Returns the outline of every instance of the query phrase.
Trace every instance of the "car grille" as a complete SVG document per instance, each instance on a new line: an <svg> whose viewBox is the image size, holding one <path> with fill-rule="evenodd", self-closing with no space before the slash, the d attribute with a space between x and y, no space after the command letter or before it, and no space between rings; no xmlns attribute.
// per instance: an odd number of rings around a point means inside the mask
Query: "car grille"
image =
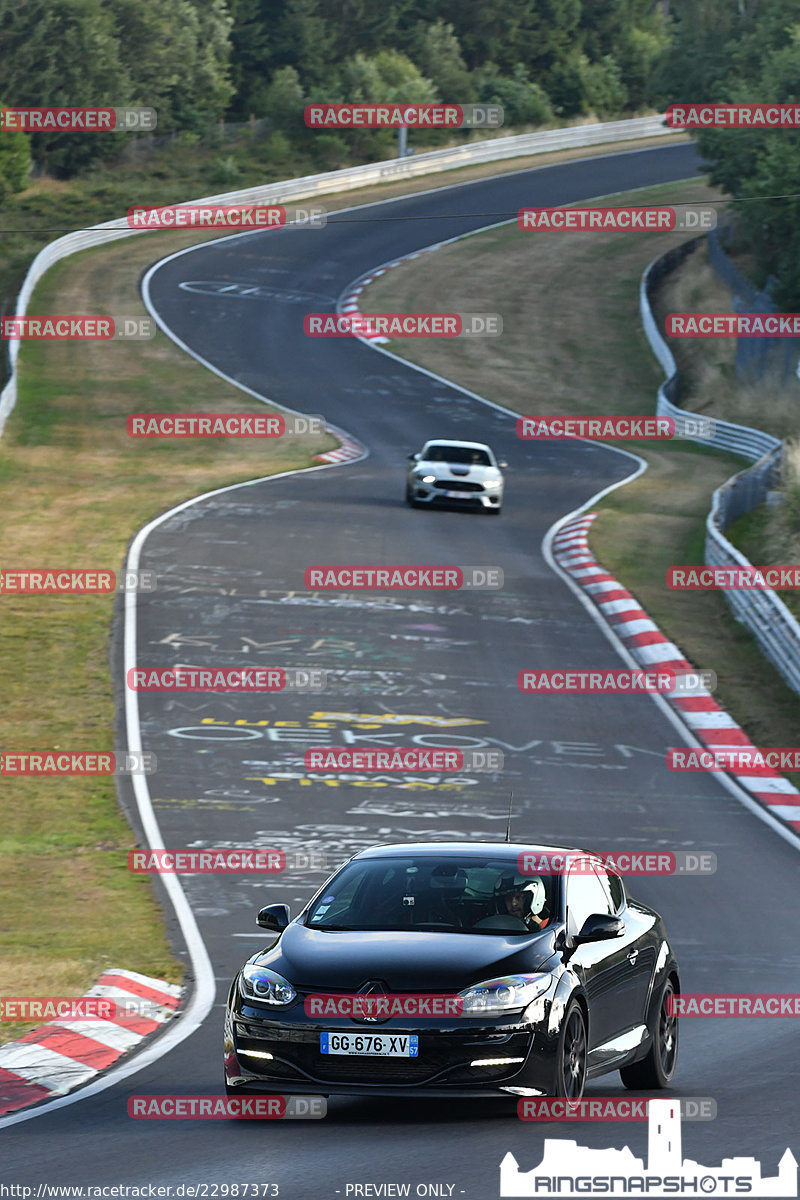
<svg viewBox="0 0 800 1200"><path fill-rule="evenodd" d="M454 480L445 481L443 480L437 480L433 486L438 489L451 491L480 492L484 490L482 484L470 481Z"/></svg>
<svg viewBox="0 0 800 1200"><path fill-rule="evenodd" d="M246 1056L242 1058L248 1069L268 1077L308 1077L325 1082L362 1083L366 1085L419 1084L434 1079L443 1085L499 1081L518 1072L521 1064L500 1064L490 1067L470 1067L471 1060L498 1056L525 1058L529 1045L529 1034L519 1033L503 1039L484 1038L468 1041L461 1036L420 1036L420 1055L415 1059L332 1056L319 1054L319 1033L309 1036L304 1032L271 1031L278 1035L256 1038L239 1036L239 1047L266 1049L285 1061L258 1061Z"/></svg>

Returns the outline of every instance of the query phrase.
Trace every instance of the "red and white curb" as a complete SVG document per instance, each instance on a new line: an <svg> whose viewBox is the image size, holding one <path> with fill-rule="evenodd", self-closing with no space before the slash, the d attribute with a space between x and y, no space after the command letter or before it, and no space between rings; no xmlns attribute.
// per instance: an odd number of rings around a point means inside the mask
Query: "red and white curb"
<svg viewBox="0 0 800 1200"><path fill-rule="evenodd" d="M343 314L349 314L355 312L360 312L359 303L359 297L368 285L391 269L403 263L420 257L438 248L438 246L431 246L387 262L367 275L360 277L348 293L341 298L336 310ZM374 344L388 344L390 339L377 334L366 333L357 335L361 340Z"/></svg>
<svg viewBox="0 0 800 1200"><path fill-rule="evenodd" d="M588 547L588 532L598 513L588 513L571 520L563 526L553 539L553 554L559 565L589 596L598 610L636 660L643 666L666 664L678 669L694 670L679 648L664 636L633 595L597 562ZM743 730L716 702L709 691L698 689L692 696L664 696L700 743L710 749L756 749ZM800 794L792 784L776 771L758 775L728 771L729 775L772 814L796 832L800 832Z"/></svg>
<svg viewBox="0 0 800 1200"><path fill-rule="evenodd" d="M0 1045L0 1116L54 1097L61 1096L80 1086L130 1052L173 1017L180 1001L182 989L165 981L125 970L113 968L100 976L98 982L84 995L109 999L130 1010L121 1012L113 1019L54 1020L24 1035L19 1041ZM147 1015L135 1015L137 1001Z"/></svg>
<svg viewBox="0 0 800 1200"><path fill-rule="evenodd" d="M334 430L326 430L341 439L341 445L334 450L313 456L313 461L332 463L339 463L359 459L364 456L364 448L353 439Z"/></svg>

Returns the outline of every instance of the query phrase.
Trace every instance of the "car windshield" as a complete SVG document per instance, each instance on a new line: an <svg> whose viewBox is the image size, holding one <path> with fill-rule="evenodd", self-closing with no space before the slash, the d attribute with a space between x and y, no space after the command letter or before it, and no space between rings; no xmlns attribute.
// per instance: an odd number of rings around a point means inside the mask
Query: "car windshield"
<svg viewBox="0 0 800 1200"><path fill-rule="evenodd" d="M432 443L423 450L422 457L423 461L451 463L464 465L491 466L492 462L487 450L471 447Z"/></svg>
<svg viewBox="0 0 800 1200"><path fill-rule="evenodd" d="M421 856L374 858L353 861L341 869L310 908L305 923L312 928L322 930L460 932L486 934L532 934L548 925L556 910L557 877L549 875L518 875L515 859L428 855Z"/></svg>

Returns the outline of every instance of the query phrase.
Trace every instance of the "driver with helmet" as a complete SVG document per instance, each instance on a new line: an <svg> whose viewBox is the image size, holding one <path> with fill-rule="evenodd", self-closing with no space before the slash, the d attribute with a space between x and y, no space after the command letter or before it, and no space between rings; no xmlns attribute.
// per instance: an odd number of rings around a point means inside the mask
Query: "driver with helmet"
<svg viewBox="0 0 800 1200"><path fill-rule="evenodd" d="M502 878L497 888L496 893L499 914L506 913L520 918L530 931L539 931L549 923L549 918L542 915L546 902L546 893L542 879L538 876L515 875Z"/></svg>

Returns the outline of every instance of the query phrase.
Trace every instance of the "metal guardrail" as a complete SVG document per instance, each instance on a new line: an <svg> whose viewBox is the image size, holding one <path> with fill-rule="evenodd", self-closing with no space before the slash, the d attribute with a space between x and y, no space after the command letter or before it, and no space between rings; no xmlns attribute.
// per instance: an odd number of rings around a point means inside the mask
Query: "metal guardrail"
<svg viewBox="0 0 800 1200"><path fill-rule="evenodd" d="M706 519L705 563L710 566L750 568L752 564L724 535L724 531L739 517L760 506L779 476L783 445L781 441L760 430L716 419L713 436L700 436L687 432L683 435L691 440L735 453L755 461L754 465L731 477L713 493L712 507ZM800 694L800 624L773 590L726 590L723 594L735 617L750 630L762 651L794 691ZM640 287L640 314L649 345L668 377L658 390L657 414L686 419L686 411L677 405L678 372L675 360L657 325L650 303L650 296L656 284L697 248L703 238L694 238L650 263L643 274Z"/></svg>
<svg viewBox="0 0 800 1200"><path fill-rule="evenodd" d="M383 161L205 197L181 203L247 203L276 204L350 190L394 179L412 178L471 165L568 149L660 136L675 136L675 131L665 126L663 113L642 118L578 126L499 138L493 138L396 160ZM125 218L118 219L56 239L35 256L17 298L15 316L25 316L36 284L51 266L72 254L126 237L136 236L148 231L129 229ZM9 380L0 394L0 435L17 399L16 366L20 341L12 339L8 342Z"/></svg>

